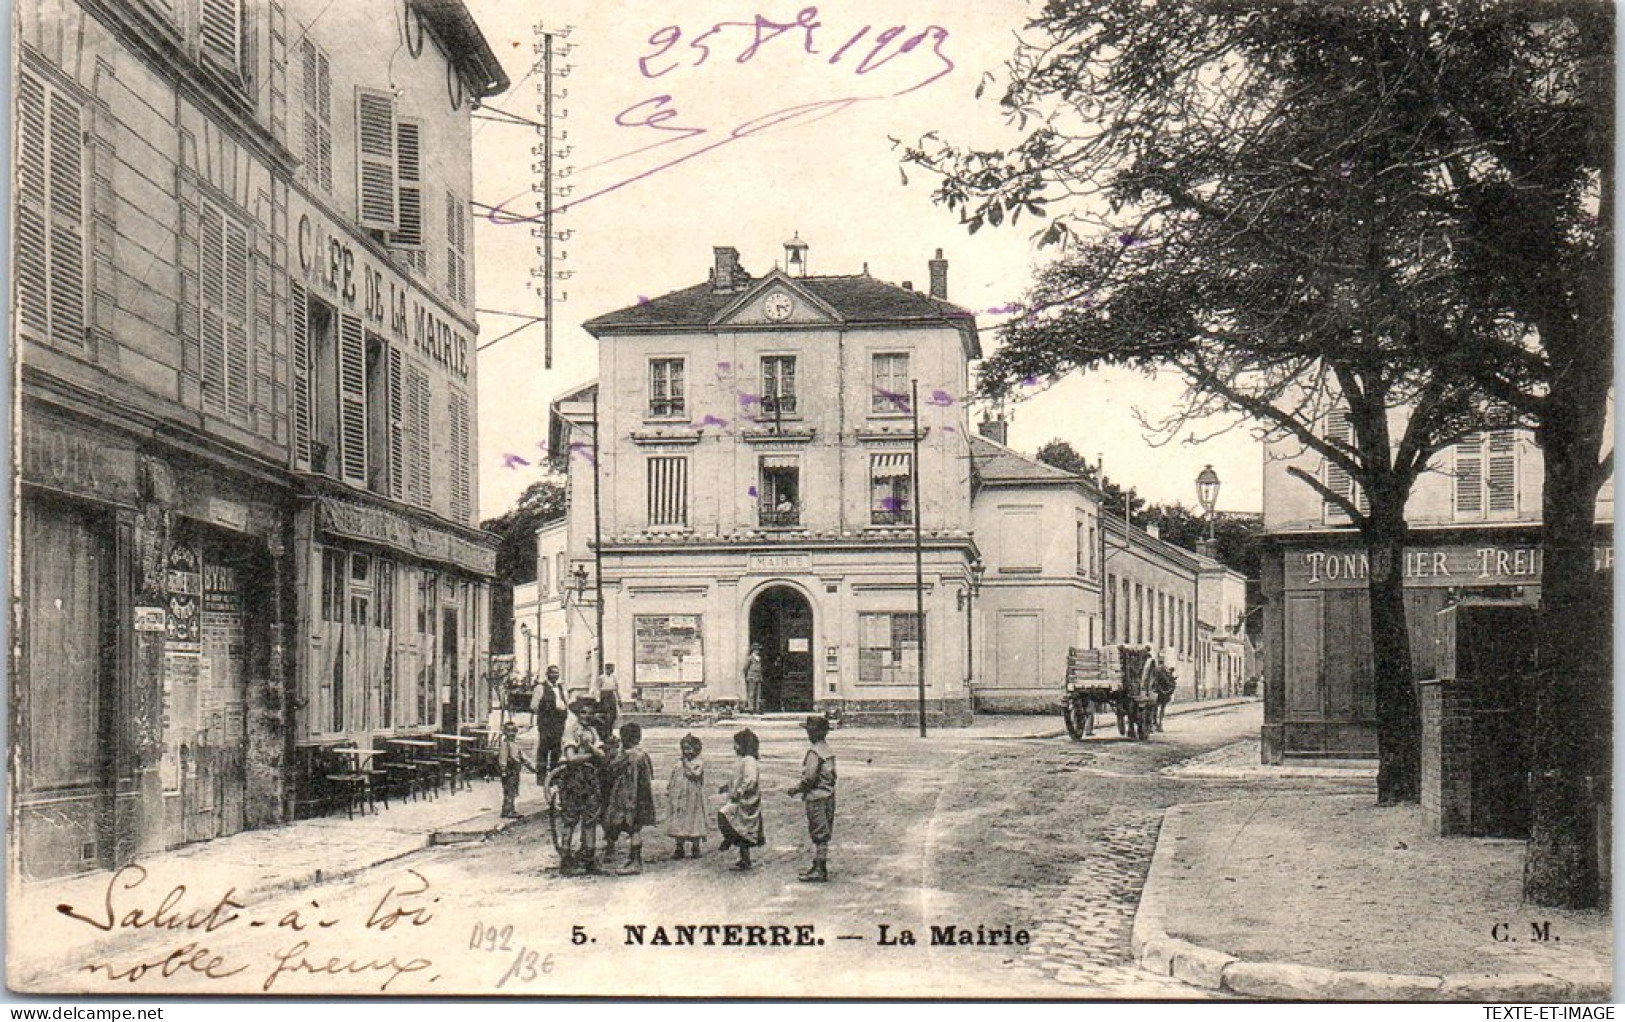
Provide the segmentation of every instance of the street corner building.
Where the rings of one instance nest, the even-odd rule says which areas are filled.
[[[13,865],[24,880],[119,866],[137,855],[331,809],[332,751],[484,719],[487,596],[495,543],[474,527],[476,393],[470,215],[470,109],[508,84],[467,9],[454,0],[330,4],[312,0],[144,0],[51,4],[25,0],[16,9],[13,335],[19,350],[21,500],[13,595],[21,609],[11,674]]]
[[[1402,570],[1414,676],[1419,683],[1422,714],[1423,800],[1435,822],[1452,778],[1473,773],[1475,785],[1522,775],[1520,754],[1533,695],[1514,690],[1518,678],[1529,674],[1541,577],[1542,466],[1540,452],[1526,429],[1495,429],[1469,434],[1440,452],[1418,480],[1405,510],[1409,528]],[[1293,441],[1275,440],[1266,452],[1263,497],[1266,550],[1262,569],[1264,676],[1263,760],[1365,758],[1377,755],[1377,710],[1372,658],[1367,551],[1346,512],[1288,473],[1298,468],[1360,506],[1365,499],[1349,474]],[[1453,769],[1448,717],[1459,695],[1473,704],[1476,769]],[[1596,507],[1595,568],[1612,573],[1613,480],[1605,483]],[[1337,410],[1320,425],[1325,437],[1346,442],[1351,433],[1346,411]],[[1496,747],[1514,758],[1497,760]]]
[[[542,666],[558,666],[571,689],[593,685],[599,634],[622,698],[648,711],[678,712],[703,706],[778,712],[822,710],[852,722],[907,724],[918,720],[922,644],[927,722],[967,723],[974,711],[1052,712],[1059,707],[1070,649],[1112,642],[1152,643],[1185,682],[1181,698],[1218,693],[1204,682],[1197,595],[1198,580],[1240,577],[1143,529],[1107,524],[1093,483],[1009,449],[1003,417],[988,417],[973,434],[968,420],[969,362],[982,356],[974,316],[947,301],[948,263],[939,250],[927,263],[928,290],[882,281],[867,273],[822,276],[807,273],[811,247],[797,235],[785,244],[781,266],[753,277],[732,247],[715,247],[707,282],[589,320],[584,327],[600,340],[600,377],[553,402],[549,444],[554,460],[567,464],[571,498],[567,526],[539,537],[537,592],[526,591],[515,640]]]
[[[808,247],[797,238],[786,244],[784,268],[752,277],[733,248],[716,247],[709,281],[592,319],[584,327],[600,341],[598,380],[554,402],[550,440],[554,455],[568,461],[572,497],[566,548],[572,574],[603,572],[566,596],[569,623],[567,685],[584,685],[601,615],[605,662],[614,663],[621,696],[670,709],[699,704],[745,706],[747,661],[754,645],[760,660],[759,710],[831,711],[851,720],[906,722],[918,717],[919,650],[923,642],[927,719],[962,723],[970,714],[963,597],[977,553],[971,533],[970,470],[965,407],[969,361],[981,355],[974,316],[946,301],[947,261],[932,260],[929,292],[860,274],[808,276]],[[916,601],[916,514],[924,607],[923,621]]]

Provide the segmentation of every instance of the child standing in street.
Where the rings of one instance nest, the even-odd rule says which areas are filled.
[[[586,873],[601,873],[596,862],[596,833],[602,814],[602,789],[599,767],[603,754],[591,724],[592,710],[596,703],[583,699],[572,704],[571,710],[577,717],[577,724],[572,730],[563,751],[562,764],[553,772],[558,787],[556,816],[563,832],[560,841],[561,871],[567,872],[578,866]]]
[[[740,872],[752,869],[750,850],[766,843],[762,819],[759,780],[759,738],[749,729],[743,729],[734,736],[733,742],[736,755],[736,766],[731,782],[720,789],[729,799],[718,815],[718,824],[723,836],[722,851],[737,847],[739,858],[730,868]]]
[[[827,849],[832,836],[835,809],[836,765],[835,756],[826,741],[830,729],[828,719],[821,715],[808,716],[803,725],[811,746],[805,755],[801,781],[787,793],[791,797],[801,797],[804,803],[810,836],[814,846],[813,864],[797,878],[803,882],[828,882]]]
[[[652,787],[652,764],[648,755],[641,747],[641,725],[629,721],[620,728],[620,747],[611,763],[610,784],[604,819],[606,842],[606,855],[621,833],[628,835],[628,857],[625,865],[616,872],[621,875],[634,875],[642,872],[642,849],[641,828],[657,822]]]
[[[497,759],[501,781],[503,797],[501,812],[502,818],[515,818],[519,816],[515,803],[519,791],[521,770],[533,767],[520,750],[517,741],[518,728],[516,722],[508,721],[502,725],[501,739],[497,752]]]
[[[688,733],[680,742],[681,760],[672,770],[668,783],[668,796],[670,807],[667,832],[676,842],[675,859],[685,859],[685,846],[691,846],[691,858],[700,858],[700,845],[707,835],[709,822],[705,798],[705,766],[701,758],[702,742],[698,737]]]

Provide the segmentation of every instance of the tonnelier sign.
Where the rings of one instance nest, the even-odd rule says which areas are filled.
[[[1413,548],[1405,551],[1403,568],[1406,584],[1447,587],[1538,584],[1541,573],[1541,550],[1538,546],[1478,545],[1466,544],[1458,546]],[[1364,587],[1369,581],[1370,571],[1368,556],[1364,550],[1307,550],[1290,550],[1285,561],[1286,586],[1291,589]],[[1612,570],[1613,547],[1601,544],[1594,549],[1595,564],[1598,571]]]

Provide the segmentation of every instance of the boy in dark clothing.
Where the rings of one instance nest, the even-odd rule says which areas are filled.
[[[579,700],[571,706],[579,724],[563,749],[563,762],[556,770],[558,789],[558,819],[562,829],[561,870],[567,871],[576,866],[589,873],[601,872],[596,861],[596,831],[602,815],[602,787],[599,769],[603,754],[591,725],[593,701]],[[579,852],[575,837],[579,829]]]
[[[825,740],[829,731],[829,722],[823,715],[814,715],[807,718],[804,725],[811,746],[804,757],[802,779],[788,794],[803,799],[814,852],[812,866],[797,877],[804,882],[828,882],[827,849],[832,836],[835,807],[836,767],[835,756]]]
[[[517,740],[517,724],[510,720],[502,725],[501,740],[497,750],[497,759],[503,794],[501,816],[505,818],[515,818],[519,816],[516,810],[515,802],[519,791],[521,770],[532,766],[520,750]]]

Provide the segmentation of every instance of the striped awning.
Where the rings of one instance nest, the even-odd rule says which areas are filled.
[[[764,455],[761,459],[761,467],[765,469],[794,469],[799,468],[799,455]]]
[[[871,476],[877,478],[907,476],[911,474],[910,459],[910,454],[905,452],[885,453],[871,455]]]

